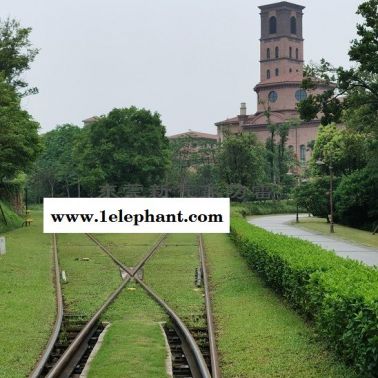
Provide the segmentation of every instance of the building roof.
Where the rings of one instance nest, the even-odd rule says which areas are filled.
[[[215,125],[218,126],[226,124],[228,125],[231,124],[239,124],[239,118],[237,115],[236,117],[230,118],[228,118],[222,121],[216,122]]]
[[[86,124],[92,123],[98,120],[101,117],[96,116],[92,116],[92,117],[85,119],[82,121],[85,125]]]
[[[260,9],[263,11],[271,9],[275,9],[279,8],[286,7],[297,9],[301,11],[306,7],[304,6],[292,3],[285,1],[280,1],[282,2],[278,2],[261,6],[259,6],[259,10]]]
[[[187,132],[176,134],[173,135],[168,137],[170,139],[176,139],[180,138],[189,137],[199,139],[205,139],[217,141],[218,137],[216,134],[212,134],[200,132],[190,130]]]

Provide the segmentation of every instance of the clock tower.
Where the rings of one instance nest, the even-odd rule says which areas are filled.
[[[304,51],[303,28],[303,6],[285,1],[280,1],[272,4],[260,6],[261,27],[260,42],[260,80],[254,89],[258,96],[257,111],[248,115],[245,103],[241,104],[239,115],[216,123],[218,134],[218,138],[221,142],[227,134],[254,133],[258,140],[263,143],[272,136],[269,126],[273,124],[279,126],[288,122],[294,122],[296,126],[289,129],[287,141],[287,147],[292,150],[299,161],[304,164],[310,156],[312,150],[308,147],[316,138],[320,122],[318,118],[306,122],[299,119],[297,104],[306,98],[308,93],[321,93],[330,88],[329,84],[318,79],[317,88],[306,91],[301,88],[303,77]],[[265,111],[269,110],[269,118]]]
[[[302,20],[304,7],[293,3],[284,1],[272,4],[260,6],[261,26],[260,51],[260,81],[254,89],[257,93],[258,99],[257,114],[263,112],[268,109],[280,112],[291,111],[296,108],[296,104],[306,96],[306,92],[300,89],[301,82],[303,78],[303,43]]]

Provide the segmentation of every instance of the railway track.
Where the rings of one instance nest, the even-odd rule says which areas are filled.
[[[137,274],[148,260],[161,246],[167,235],[163,235],[150,249],[135,268],[128,268],[119,260],[98,240],[91,234],[86,235],[104,252],[127,274],[120,285],[107,299],[91,319],[85,324],[59,358],[55,357],[55,363],[51,367],[52,355],[53,351],[58,341],[59,332],[63,323],[63,304],[60,283],[60,274],[58,261],[56,236],[52,235],[55,272],[55,280],[58,309],[57,318],[52,335],[47,346],[36,367],[31,374],[29,378],[37,378],[41,377],[54,378],[72,377],[76,367],[86,352],[100,323],[100,316],[117,297],[132,278],[144,289],[153,300],[161,306],[170,319],[175,333],[180,340],[180,344],[185,362],[183,366],[187,363],[190,375],[183,369],[181,374],[175,376],[199,378],[216,378],[220,377],[216,351],[209,293],[203,247],[202,236],[199,240],[199,247],[201,266],[204,282],[206,309],[211,366],[211,374],[199,347],[188,328],[175,312],[147,285],[139,278]]]

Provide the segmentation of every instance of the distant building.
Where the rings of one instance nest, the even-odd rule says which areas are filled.
[[[179,160],[183,163],[185,162],[184,166],[188,167],[192,171],[196,171],[199,166],[205,164],[213,164],[215,160],[214,153],[214,149],[217,145],[218,139],[218,135],[189,130],[188,132],[181,133],[170,136],[168,138],[172,144],[177,143],[173,148],[174,154],[174,159]]]
[[[190,130],[187,132],[172,135],[167,138],[171,140],[172,141],[182,139],[191,140],[193,145],[195,145],[201,142],[202,144],[206,141],[209,145],[217,143],[218,137],[216,134],[214,134],[199,132]]]
[[[225,133],[240,133],[253,132],[261,142],[265,142],[270,136],[266,111],[270,110],[270,124],[281,124],[286,121],[299,118],[296,108],[297,103],[307,97],[308,93],[300,87],[303,77],[303,67],[304,59],[302,25],[303,11],[304,7],[285,1],[258,7],[261,11],[260,66],[260,81],[254,89],[258,96],[257,113],[248,115],[245,103],[241,104],[239,115],[216,123],[219,140],[223,140]],[[308,142],[315,141],[320,121],[314,120],[309,122],[301,122],[296,130],[294,128],[290,129],[287,144],[294,152],[297,157],[301,162],[305,162],[310,156],[310,152],[307,147]],[[328,88],[320,84],[316,90],[317,94]]]
[[[97,116],[92,116],[92,117],[85,119],[82,121],[84,125],[85,126],[86,126],[95,122],[101,118]]]

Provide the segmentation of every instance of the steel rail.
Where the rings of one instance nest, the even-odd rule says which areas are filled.
[[[54,268],[55,273],[54,277],[56,296],[56,303],[57,313],[53,331],[50,337],[47,345],[44,351],[37,364],[31,373],[29,378],[36,378],[40,376],[45,365],[51,353],[58,338],[60,330],[62,325],[64,312],[63,311],[63,302],[61,286],[60,277],[60,272],[57,249],[57,239],[56,234],[52,234],[52,245]]]
[[[215,335],[214,322],[213,318],[211,301],[210,290],[208,280],[207,270],[206,263],[206,259],[202,233],[199,236],[199,250],[204,287],[205,295],[205,305],[207,321],[210,353],[212,376],[212,378],[220,378],[221,376],[217,349]]]
[[[80,360],[80,357],[101,315],[105,310],[116,298],[130,280],[143,266],[148,259],[153,255],[163,242],[167,235],[165,234],[153,245],[135,269],[131,270],[125,266],[122,262],[112,255],[110,251],[104,246],[91,234],[86,235],[94,242],[119,266],[128,273],[128,276],[124,279],[119,287],[107,299],[100,308],[79,333],[54,366],[45,377],[52,378],[58,377],[62,378],[69,377],[75,364]]]
[[[120,267],[127,273],[131,276],[133,276],[143,267],[146,262],[157,250],[161,245],[166,238],[168,234],[163,234],[154,244],[148,251],[147,253],[135,268],[131,269],[127,267],[118,259],[111,253],[109,249],[105,247],[102,243],[91,234],[86,234],[92,241],[96,243],[98,247],[99,247]]]
[[[110,295],[106,301],[81,331],[47,375],[46,378],[68,378],[72,371],[72,361],[77,362],[76,354],[83,349],[83,344],[88,341],[89,336],[102,313],[108,306],[118,295],[130,280],[133,277],[138,283],[165,311],[171,319],[178,334],[182,342],[184,351],[194,378],[212,378],[205,361],[199,348],[190,332],[175,312],[142,281],[136,275],[147,261],[157,250],[165,239],[167,235],[163,235],[153,246],[137,266],[136,268],[131,270],[110,253],[111,252],[96,239],[93,235],[87,234],[88,237],[93,241],[105,252],[111,257],[113,261],[125,271],[128,275],[114,293]]]
[[[117,264],[136,280],[141,287],[162,307],[173,322],[176,331],[183,345],[184,352],[186,356],[192,373],[194,378],[211,378],[211,376],[206,363],[200,350],[196,342],[188,329],[176,313],[169,307],[167,303],[163,300],[148,286],[141,280],[136,275],[137,272],[154,253],[168,235],[164,234],[151,249],[133,271],[132,271],[112,255],[110,251],[105,247],[92,235],[88,235],[98,246],[110,256],[113,260]]]
[[[176,313],[149,287],[141,280],[138,277],[134,276],[139,285],[143,287],[146,292],[162,307],[174,323],[174,327],[180,338],[183,344],[183,349],[189,365],[193,378],[211,378],[211,376],[206,363],[200,350],[196,342],[188,329]]]
[[[70,363],[73,358],[75,358],[76,353],[80,350],[83,343],[87,341],[88,337],[88,334],[90,334],[100,317],[103,312],[116,298],[129,281],[131,276],[127,276],[122,282],[116,290],[116,291],[111,294],[95,314],[84,327],[63,354],[54,366],[45,377],[49,378],[53,378],[58,377],[63,378],[69,377],[71,373]]]

